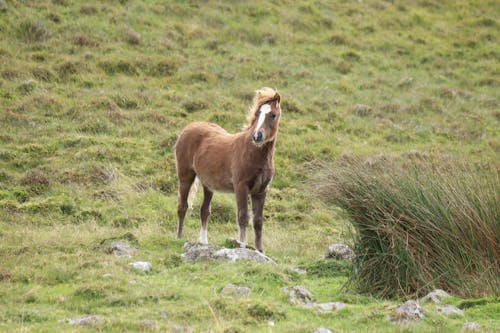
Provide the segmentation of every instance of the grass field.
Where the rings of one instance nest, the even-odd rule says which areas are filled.
[[[174,325],[189,326],[196,332],[311,332],[320,325],[335,331],[396,332],[459,331],[465,321],[477,321],[488,333],[500,330],[498,294],[480,299],[451,298],[452,305],[468,304],[464,317],[444,317],[426,305],[426,319],[403,330],[384,319],[401,301],[378,299],[343,287],[350,274],[320,258],[329,243],[345,241],[351,228],[341,210],[317,201],[305,184],[309,161],[356,155],[372,160],[452,157],[491,167],[498,172],[500,165],[500,54],[499,47],[500,5],[498,1],[380,1],[140,1],[0,0],[0,331],[169,331]],[[255,90],[264,86],[276,87],[281,93],[283,114],[275,158],[276,172],[265,207],[264,244],[267,254],[279,261],[278,265],[206,263],[186,264],[179,258],[185,240],[196,241],[199,228],[197,208],[186,221],[185,239],[176,241],[176,180],[172,147],[181,128],[194,120],[214,121],[233,133],[240,130]],[[209,226],[209,243],[221,246],[226,238],[237,234],[233,196],[215,194]],[[306,287],[321,301],[343,301],[349,306],[333,314],[322,314],[290,304],[281,288],[298,284]],[[119,259],[105,252],[105,244],[128,235],[139,251],[134,260],[149,260],[153,265],[152,273],[142,274],[130,270],[127,259]],[[241,301],[223,297],[219,293],[228,282],[252,287],[252,296]],[[71,326],[57,321],[87,314],[101,315],[105,321],[92,328]],[[287,269],[291,265],[311,270],[304,277]]]

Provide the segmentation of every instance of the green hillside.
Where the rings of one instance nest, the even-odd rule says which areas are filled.
[[[402,300],[380,300],[345,286],[350,274],[350,265],[322,260],[324,249],[333,242],[348,242],[351,228],[343,211],[318,201],[306,181],[310,176],[309,162],[359,154],[369,161],[451,157],[500,170],[500,50],[499,45],[500,5],[498,1],[449,1],[427,0],[391,1],[140,1],[0,0],[0,331],[168,331],[175,326],[188,326],[195,332],[311,332],[320,325],[335,331],[398,332],[403,329],[384,319]],[[255,90],[265,86],[276,88],[281,94],[283,111],[275,158],[276,170],[264,211],[264,245],[267,254],[278,261],[278,265],[207,263],[187,264],[180,259],[183,242],[197,240],[199,228],[198,204],[186,220],[184,240],[174,239],[177,222],[177,185],[173,147],[179,131],[191,121],[214,121],[232,133],[241,130]],[[426,307],[426,319],[405,329],[409,331],[459,331],[465,321],[477,321],[487,332],[500,330],[498,294],[477,300],[451,299],[453,305],[469,304],[463,317],[445,317],[435,312],[433,306]],[[209,243],[222,246],[226,238],[237,236],[235,203],[232,194],[215,194],[208,229]],[[332,314],[322,314],[290,304],[282,289],[294,285],[305,285],[320,302],[341,301],[349,306]],[[112,240],[128,238],[139,250],[134,260],[151,261],[154,270],[146,274],[134,272],[127,264],[132,260],[116,258],[105,250]],[[221,289],[230,282],[252,288],[251,297],[241,300],[220,296]],[[74,326],[57,321],[88,314],[103,316],[104,320],[93,328]],[[288,269],[292,266],[308,269],[310,273],[302,276]]]

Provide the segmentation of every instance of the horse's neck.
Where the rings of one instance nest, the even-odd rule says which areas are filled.
[[[276,138],[273,139],[273,141],[265,143],[262,147],[258,147],[254,145],[251,141],[251,137],[252,133],[251,131],[245,131],[241,139],[245,140],[246,146],[248,149],[247,153],[252,156],[252,159],[258,159],[265,163],[269,163],[272,168],[273,164],[273,158],[275,147],[276,142]]]

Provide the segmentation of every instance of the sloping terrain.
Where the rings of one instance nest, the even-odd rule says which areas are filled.
[[[341,210],[320,203],[303,183],[308,177],[307,162],[356,154],[371,159],[455,156],[498,168],[500,157],[499,95],[500,73],[498,30],[500,7],[498,1],[251,1],[72,1],[66,0],[14,1],[0,1],[0,331],[91,331],[97,328],[74,326],[57,321],[89,314],[104,318],[96,327],[104,331],[164,331],[176,326],[189,326],[196,332],[310,332],[321,325],[336,331],[401,331],[385,318],[401,301],[376,299],[342,287],[349,277],[349,264],[321,259],[328,244],[345,240],[351,230]],[[185,239],[176,241],[176,182],[173,146],[181,128],[194,120],[214,121],[233,133],[240,130],[255,90],[266,85],[277,88],[283,97],[283,113],[275,158],[276,172],[265,207],[264,242],[267,254],[278,261],[277,266],[249,263],[183,263],[180,257],[184,241],[196,241],[199,228],[197,207],[186,220]],[[465,317],[446,317],[435,312],[433,304],[424,308],[427,317],[408,331],[458,331],[465,321],[476,321],[487,331],[500,330],[498,297],[475,300],[452,299],[448,302],[465,308]],[[229,195],[215,194],[209,226],[209,243],[219,245],[236,233],[234,199]],[[342,301],[348,306],[330,315],[290,304],[282,288],[302,284],[314,294],[319,302]],[[121,259],[107,252],[110,241],[127,239],[139,250],[132,259]],[[251,287],[249,298],[237,299],[220,295],[227,283]],[[150,273],[137,273],[127,263],[138,260],[151,261],[153,268]],[[308,269],[309,274],[301,275],[289,269],[289,265]]]

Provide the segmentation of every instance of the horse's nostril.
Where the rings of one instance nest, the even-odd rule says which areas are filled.
[[[263,136],[262,132],[259,131],[259,132],[254,133],[253,138],[255,142],[261,142],[263,140]]]

